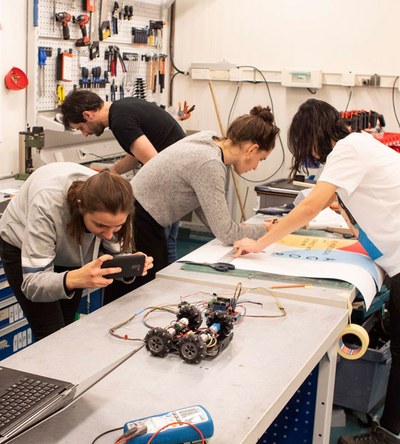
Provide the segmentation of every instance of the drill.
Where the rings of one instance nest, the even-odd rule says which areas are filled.
[[[87,46],[90,44],[89,39],[87,35],[86,25],[89,21],[90,19],[88,15],[86,14],[81,14],[74,19],[75,22],[78,23],[81,29],[82,34],[82,38],[78,39],[75,44],[77,46]]]
[[[55,14],[55,18],[57,22],[61,22],[62,23],[63,35],[63,39],[65,40],[69,40],[70,36],[68,24],[71,19],[71,15],[69,13],[65,12],[60,12]]]

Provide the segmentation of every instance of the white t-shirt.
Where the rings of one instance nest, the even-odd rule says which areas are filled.
[[[327,158],[326,164],[318,181],[327,182],[337,187],[337,193],[357,223],[362,232],[366,234],[369,240],[373,245],[371,249],[366,248],[375,262],[379,265],[392,277],[400,272],[400,154],[379,142],[372,136],[366,133],[353,133],[338,142]],[[359,241],[366,246],[360,236]]]

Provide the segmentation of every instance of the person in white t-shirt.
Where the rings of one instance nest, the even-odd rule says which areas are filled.
[[[245,238],[235,242],[236,256],[249,253],[257,253],[286,235],[304,226],[322,210],[327,207],[336,199],[352,224],[352,229],[357,238],[372,259],[383,268],[391,279],[389,304],[392,363],[383,413],[379,424],[375,423],[369,433],[355,436],[341,436],[339,444],[373,444],[400,443],[400,154],[376,140],[372,135],[365,133],[351,133],[335,108],[326,102],[311,98],[300,106],[292,121],[288,135],[288,146],[294,157],[291,172],[292,176],[303,169],[312,162],[325,164],[323,171],[311,193],[292,210],[284,219],[273,225],[266,234],[257,240]]]

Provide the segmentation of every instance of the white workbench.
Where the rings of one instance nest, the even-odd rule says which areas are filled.
[[[336,365],[336,341],[347,320],[346,311],[341,307],[287,299],[280,299],[287,312],[287,317],[274,319],[246,318],[234,328],[234,337],[229,347],[213,360],[204,360],[195,366],[187,364],[175,355],[159,358],[152,357],[144,347],[89,390],[71,406],[13,441],[18,444],[90,443],[98,435],[110,429],[123,425],[126,421],[193,404],[201,404],[209,410],[214,420],[215,432],[211,442],[215,444],[254,444],[273,421],[315,366],[321,361],[320,372],[327,352]],[[181,296],[193,295],[199,292],[226,292],[229,287],[158,278],[154,281],[3,361],[2,365],[77,382],[132,350],[138,344],[111,337],[107,330],[145,307],[152,305],[178,303]],[[332,384],[319,385],[317,399],[319,413],[315,420],[314,443],[329,443],[330,405],[326,403],[333,390]],[[144,337],[147,329],[138,318],[130,324],[129,336]],[[269,314],[278,312],[272,298],[260,294],[263,305],[263,309]],[[163,327],[173,319],[173,315],[163,314],[163,319],[149,318],[149,323]],[[99,440],[99,444],[112,442],[120,434],[116,432]],[[327,367],[331,373],[336,367],[331,363]],[[204,294],[195,298],[205,298]]]
[[[104,373],[116,362],[125,361],[89,390],[71,406],[13,441],[17,444],[39,443],[44,444],[63,444],[90,443],[97,436],[130,420],[193,404],[203,404],[211,413],[216,428],[212,444],[255,444],[318,363],[319,373],[313,443],[329,443],[330,425],[336,362],[336,341],[347,322],[347,301],[354,298],[354,288],[346,285],[330,285],[280,290],[279,297],[288,314],[284,319],[246,319],[234,328],[234,337],[229,347],[213,360],[205,360],[196,366],[187,364],[174,354],[163,359],[150,356],[140,342],[123,341],[113,337],[108,332],[109,328],[149,305],[178,303],[180,296],[199,292],[232,291],[240,280],[244,289],[282,283],[286,281],[260,279],[252,274],[239,277],[229,273],[210,273],[182,270],[182,264],[175,263],[158,273],[156,280],[1,362],[3,365],[81,384],[81,390],[85,390],[97,373]],[[130,323],[130,336],[144,337],[147,330],[139,318]],[[264,310],[277,312],[272,299],[262,295]],[[12,180],[0,181],[2,188],[19,188],[23,182]],[[99,444],[112,442],[120,434],[116,432],[98,440]],[[164,326],[172,319],[165,314],[157,326]]]

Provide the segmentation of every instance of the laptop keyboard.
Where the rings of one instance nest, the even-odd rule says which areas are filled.
[[[24,377],[19,381],[11,385],[0,397],[0,429],[7,426],[20,416],[24,414],[27,410],[35,407],[35,405],[41,404],[44,399],[58,390],[60,386],[56,384],[43,381],[32,378]]]

